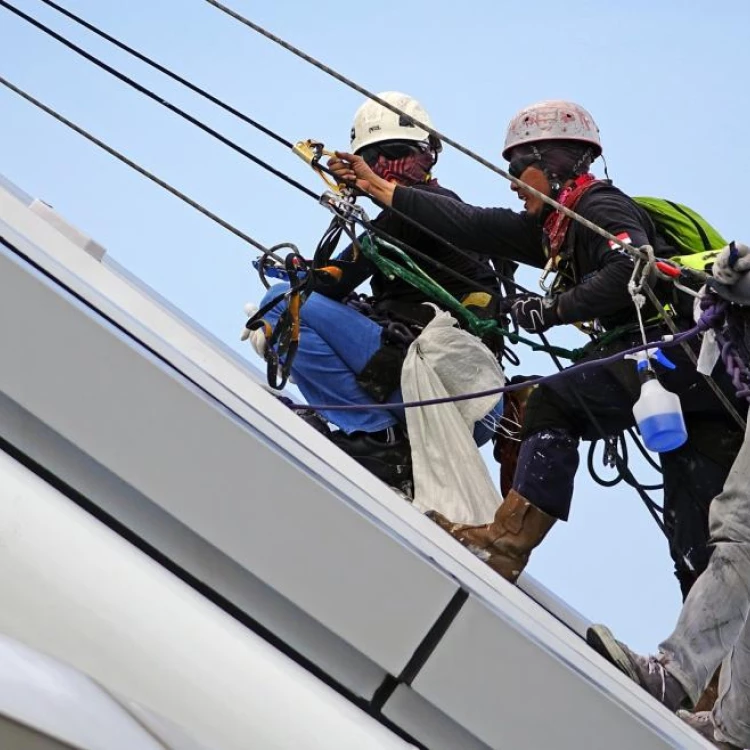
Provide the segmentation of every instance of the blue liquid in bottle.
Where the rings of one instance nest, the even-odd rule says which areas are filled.
[[[673,450],[683,445],[687,437],[683,418],[681,413],[672,412],[648,416],[639,423],[639,428],[644,441],[648,449],[657,452],[665,452]]]
[[[681,446],[687,439],[687,433],[681,409],[679,396],[663,388],[652,371],[646,368],[639,368],[639,373],[642,383],[640,396],[633,408],[633,414],[647,449],[660,453],[673,450]]]

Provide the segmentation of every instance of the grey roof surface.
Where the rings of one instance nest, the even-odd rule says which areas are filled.
[[[59,219],[30,210],[19,194],[0,186],[0,281],[3,310],[0,343],[5,354],[0,374],[0,410],[4,441],[62,484],[71,497],[107,514],[108,521],[213,601],[376,719],[429,748],[557,748],[607,747],[613,750],[708,747],[699,737],[591,651],[580,637],[586,621],[530,578],[512,587],[270,395],[262,385],[259,372],[107,260],[105,253],[90,253],[89,238],[62,231]],[[122,675],[95,674],[104,686]]]

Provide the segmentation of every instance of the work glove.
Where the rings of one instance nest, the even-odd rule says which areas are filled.
[[[511,306],[511,316],[518,326],[531,333],[541,333],[562,322],[557,314],[557,297],[543,297],[535,295],[531,295],[516,300]]]
[[[242,341],[249,340],[254,350],[261,358],[265,358],[266,344],[265,334],[262,328],[257,329],[252,331],[244,326],[240,337]],[[252,303],[247,303],[244,307],[245,314],[250,318],[259,310],[258,306]]]
[[[743,274],[750,271],[750,247],[741,243],[732,242],[722,249],[714,262],[712,270],[713,277],[720,283],[729,286],[735,284]]]

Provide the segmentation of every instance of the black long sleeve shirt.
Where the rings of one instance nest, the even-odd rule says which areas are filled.
[[[539,221],[525,212],[520,213],[504,208],[482,208],[462,203],[445,196],[430,195],[399,186],[394,193],[393,206],[461,247],[490,257],[508,259],[543,269],[547,261],[543,241],[543,229]],[[561,254],[568,256],[573,286],[559,295],[558,311],[562,321],[570,323],[598,319],[606,329],[629,322],[634,318],[634,308],[627,286],[633,270],[633,260],[629,255],[586,227],[572,220]],[[617,188],[607,183],[601,183],[584,193],[576,207],[576,212],[616,236],[626,235],[633,246],[652,245],[659,256],[673,254],[658,235],[648,214],[630,198]]]
[[[482,286],[497,290],[498,284],[486,253],[471,252],[468,257],[458,254],[439,239],[433,237],[389,209],[384,209],[373,221],[373,225],[387,234],[437,261],[441,266],[434,265],[425,259],[412,255],[412,259],[435,281],[459,300]],[[376,307],[387,308],[393,303],[421,303],[429,301],[424,293],[399,277],[389,279],[361,254],[356,261],[352,260],[351,248],[347,248],[335,262],[345,272],[341,282],[324,288],[319,291],[332,298],[341,298],[372,276],[371,285]],[[456,194],[438,185],[424,183],[408,189],[411,193],[427,196],[431,199],[445,199],[455,204],[462,205]],[[470,282],[455,277],[452,270],[468,278]],[[453,243],[464,249],[460,243]]]

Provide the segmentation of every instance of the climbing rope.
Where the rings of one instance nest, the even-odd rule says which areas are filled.
[[[710,315],[715,321],[712,327],[718,344],[721,358],[735,388],[737,398],[750,402],[750,368],[737,351],[737,346],[736,342],[737,334],[733,332],[729,320],[729,304],[717,296],[714,292],[708,291],[701,300],[701,305],[704,315]]]

